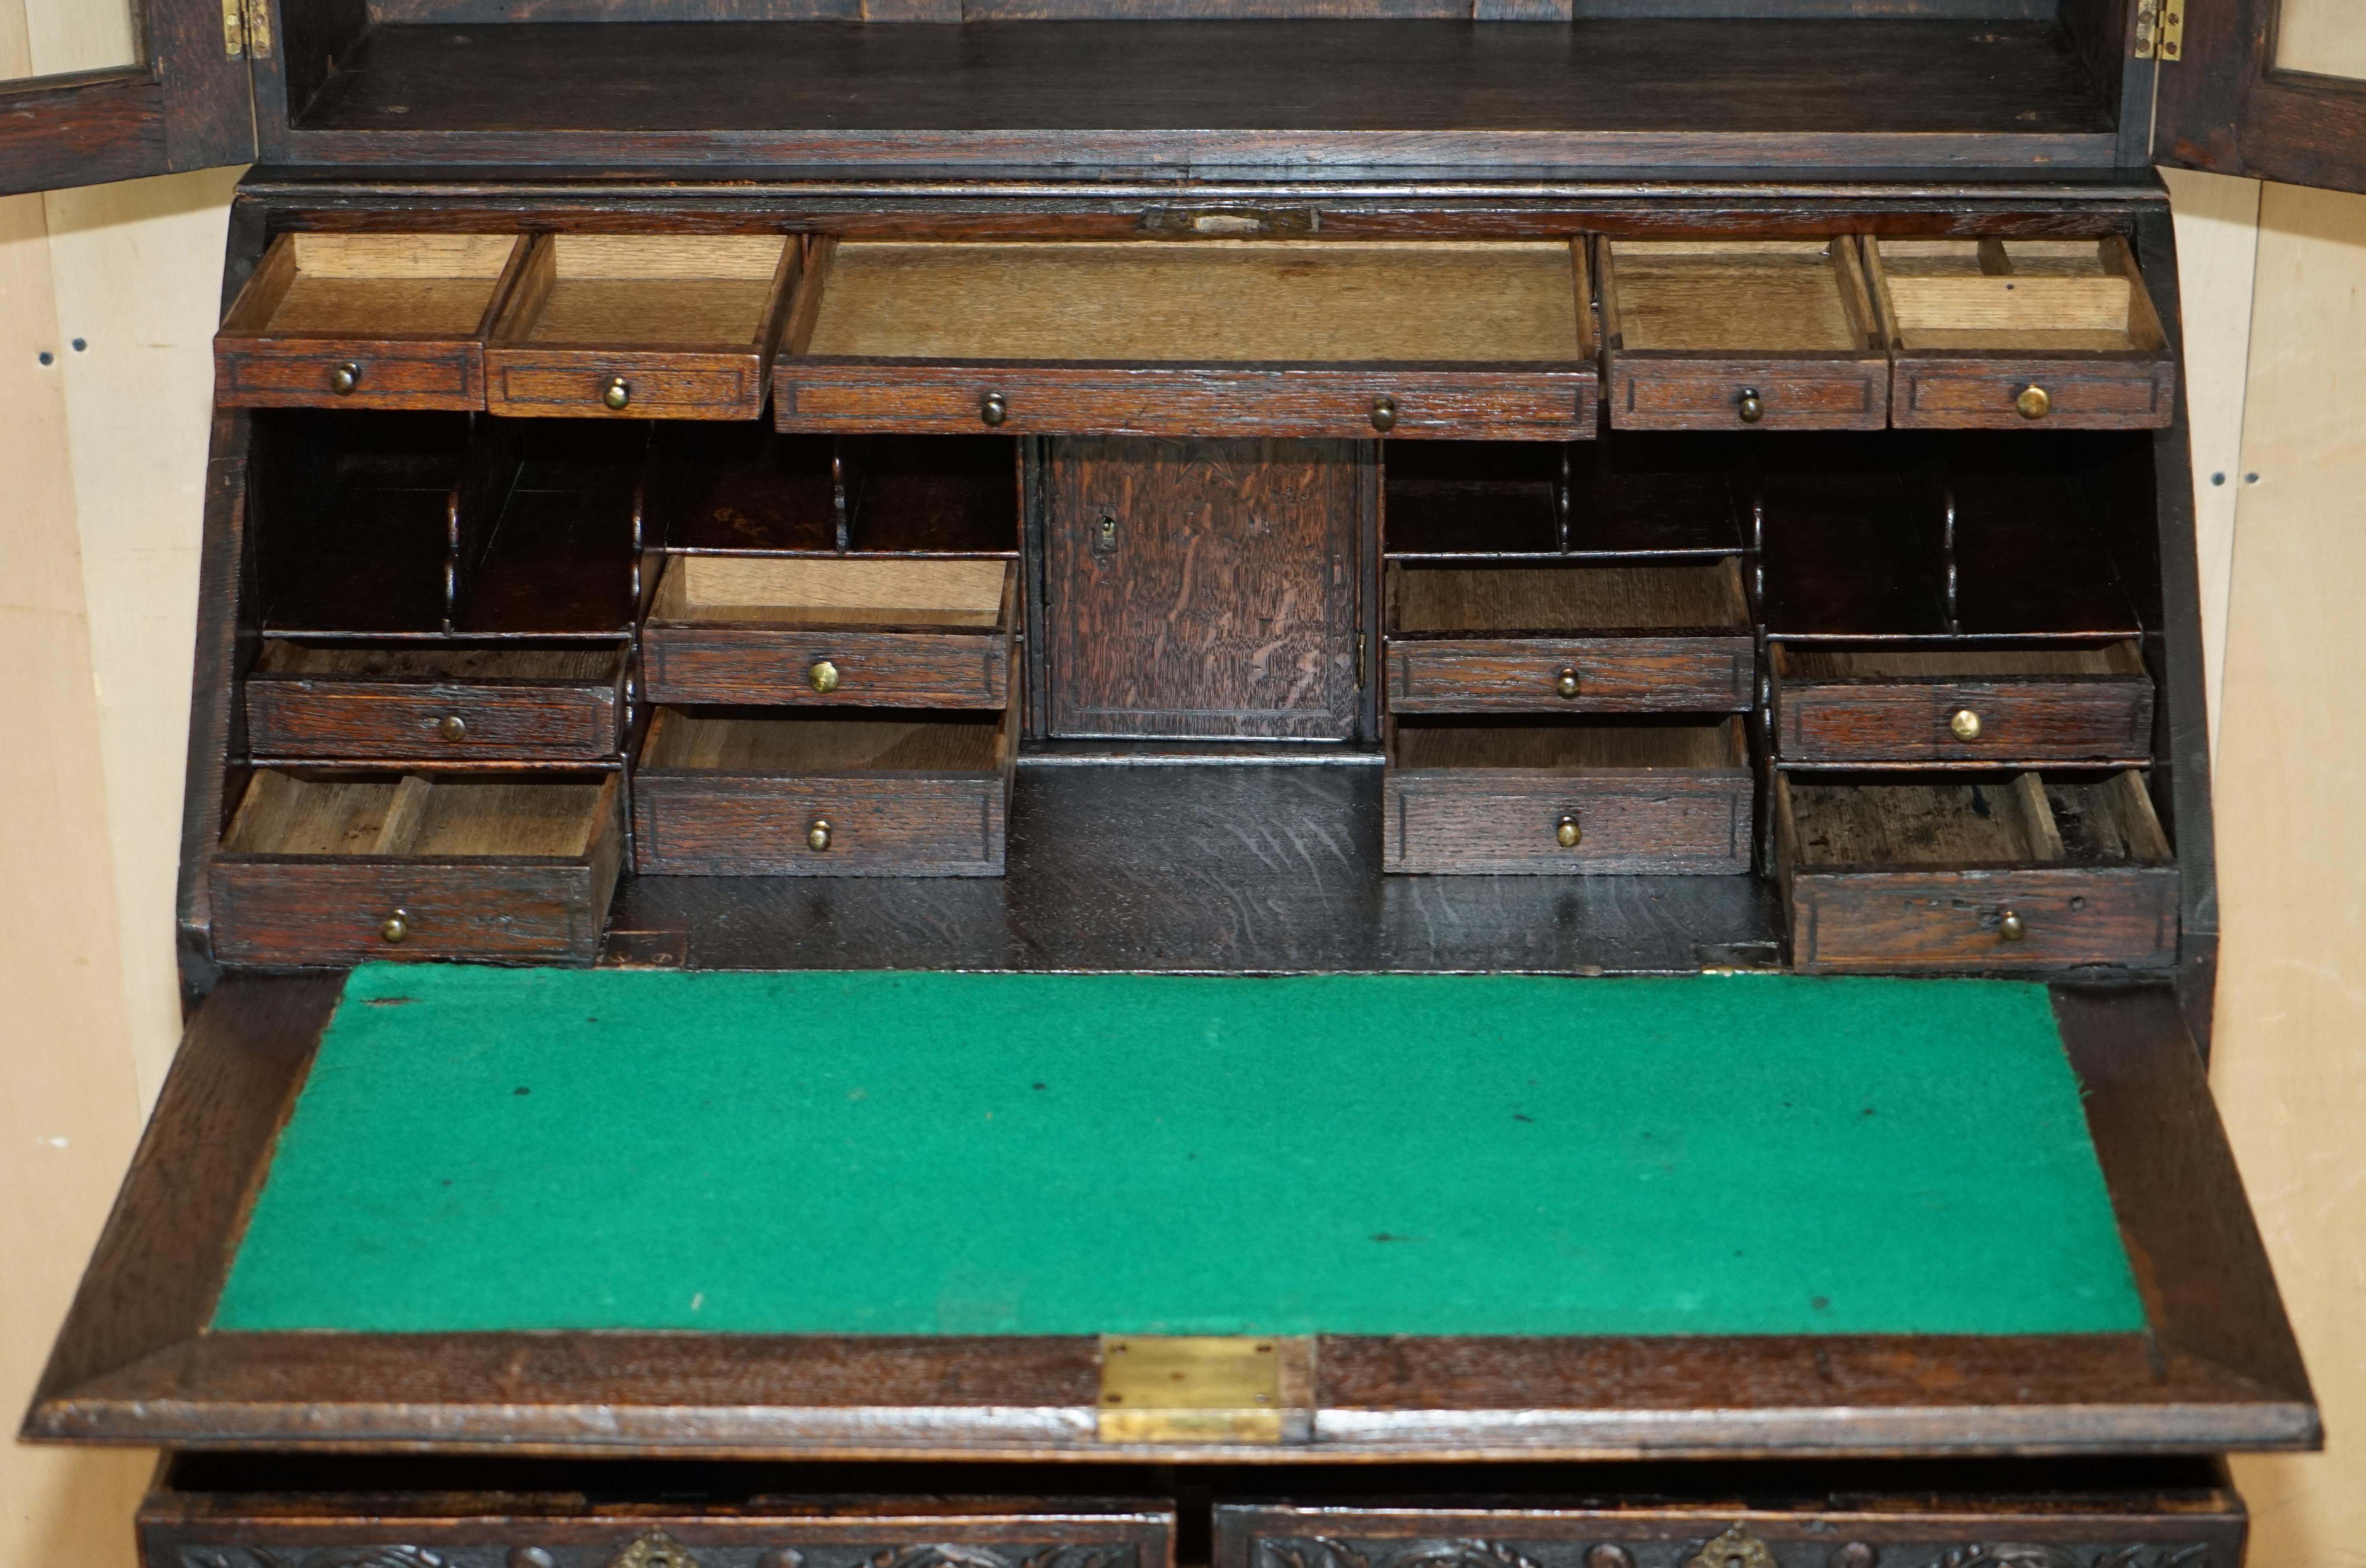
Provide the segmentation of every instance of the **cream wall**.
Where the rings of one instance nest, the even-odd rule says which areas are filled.
[[[0,655],[13,680],[16,753],[0,786],[0,1419],[21,1411],[174,1047],[171,913],[213,323],[230,174],[219,172],[0,201]],[[2366,750],[2341,721],[2359,605],[2366,605],[2366,199],[2181,175],[2173,178],[2184,265],[2226,937],[2214,1077],[2334,1435],[2325,1455],[2245,1461],[2238,1475],[2256,1515],[2254,1563],[2271,1568],[2366,1564]],[[131,1560],[128,1518],[149,1468],[147,1456],[0,1445],[0,1568],[124,1568]],[[25,44],[0,0],[0,78]]]

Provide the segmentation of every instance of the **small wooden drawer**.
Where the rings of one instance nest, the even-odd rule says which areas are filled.
[[[1656,873],[1745,874],[1751,866],[1754,786],[1741,718],[1699,723],[1448,724],[1420,721],[1393,725],[1383,786],[1385,818],[1383,870],[1393,873]]]
[[[2098,240],[1876,239],[1867,242],[1868,266],[1893,360],[1892,422],[1898,427],[2124,429],[2166,426],[2175,415],[2176,372],[2164,332],[2125,241],[2112,236]]]
[[[1797,774],[1777,774],[1774,784],[1776,870],[1786,897],[1794,965],[1802,970],[1992,970],[2104,965],[2158,968],[2175,964],[2179,929],[2179,874],[2140,774],[2120,772],[2102,776],[2046,778],[2029,773],[1970,782],[1811,782]]]
[[[1390,564],[1387,583],[1386,702],[1395,713],[1740,711],[1752,706],[1755,649],[1747,602],[1736,562],[1728,558],[1702,564],[1470,567]]]
[[[1216,436],[1584,438],[1594,432],[1597,379],[1582,242],[1383,243],[1310,241],[957,243],[847,240],[819,243],[802,287],[777,374],[775,420],[782,430]]]
[[[668,707],[659,709],[643,749],[634,787],[635,865],[642,874],[783,875],[999,875],[1004,868],[1004,835],[1015,748],[1015,706],[1003,715],[966,714],[923,717],[886,711],[817,715]]]
[[[489,408],[495,413],[527,416],[753,420],[762,412],[772,354],[799,265],[800,248],[783,235],[558,235],[535,238],[486,349]]]
[[[591,963],[624,854],[623,794],[619,775],[562,783],[506,777],[301,774],[263,769],[254,773],[210,868],[214,955],[220,962],[274,965],[348,964],[373,958]]]
[[[1016,573],[1008,561],[994,559],[808,558],[678,556],[670,558],[642,633],[646,680],[651,702],[690,705],[898,706],[997,709],[1007,705]]]
[[[509,235],[291,233],[274,240],[215,338],[216,401],[230,406],[333,406],[470,411],[485,404],[484,336],[525,242]]]
[[[1776,643],[1772,649],[1772,727],[1779,761],[1809,764],[1953,763],[1988,765],[2112,761],[2138,767],[2150,764],[2155,690],[2134,641],[2093,647],[1950,649],[1845,649]]]
[[[266,643],[244,683],[249,751],[260,758],[376,760],[456,762],[528,761],[599,761],[619,755],[627,660],[623,649],[459,649],[315,646],[276,640]]]
[[[1855,239],[1843,236],[1809,241],[1604,241],[1599,254],[1611,423],[1632,429],[1879,429],[1887,423],[1890,369]]]

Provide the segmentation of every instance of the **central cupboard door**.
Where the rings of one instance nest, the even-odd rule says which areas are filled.
[[[1063,738],[1172,737],[1338,740],[1357,732],[1358,544],[1374,503],[1374,444],[1345,441],[1070,438],[1047,442],[1044,626],[1050,734]]]

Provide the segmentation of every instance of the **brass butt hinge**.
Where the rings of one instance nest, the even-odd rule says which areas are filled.
[[[269,0],[221,0],[221,12],[226,56],[236,59],[247,51],[258,58],[270,58],[272,53],[269,9]]]
[[[2135,59],[2158,59],[2165,62],[2175,62],[2182,59],[2183,15],[2187,0],[2138,0],[2135,20]]]
[[[1313,1340],[1305,1337],[1254,1337],[1106,1336],[1101,1338],[1098,1436],[1101,1442],[1125,1444],[1283,1444],[1313,1441]]]

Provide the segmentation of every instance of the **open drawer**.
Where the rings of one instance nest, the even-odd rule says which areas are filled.
[[[1394,873],[1747,873],[1752,858],[1754,785],[1741,717],[1705,721],[1582,722],[1394,722],[1383,786],[1385,818],[1384,870]]]
[[[767,372],[800,257],[798,244],[778,235],[545,235],[535,239],[486,347],[489,409],[501,414],[565,417],[755,419],[764,408]]]
[[[1603,327],[1612,425],[1636,429],[1879,429],[1887,424],[1889,368],[1857,243],[1852,236],[1809,240],[1603,241],[1600,251]]]
[[[666,704],[881,705],[1000,709],[1007,702],[1017,572],[1007,560],[900,558],[799,558],[682,555],[670,557],[643,630],[643,656],[650,701]]]
[[[484,336],[526,242],[509,235],[290,233],[276,238],[242,289],[215,338],[216,401],[230,406],[344,406],[461,411],[479,409],[485,401]]]
[[[1777,760],[1786,763],[1863,765],[1952,763],[1976,765],[2101,762],[2150,765],[2155,691],[2135,641],[2123,640],[2096,646],[1962,649],[1837,648],[1776,642],[1772,648],[1772,728]]]
[[[1004,835],[1015,753],[1017,711],[918,716],[879,709],[821,715],[659,707],[642,750],[634,786],[635,864],[642,874],[781,875],[999,875],[1004,868]]]
[[[2175,414],[2175,366],[2162,328],[2127,243],[2117,235],[2093,240],[1875,238],[1865,242],[1868,268],[1893,360],[1892,422],[1899,427],[2075,428],[2115,429],[2166,426]]]
[[[1585,711],[1589,712],[1739,711],[1752,705],[1755,655],[1751,618],[1737,563],[1729,558],[1705,564],[1462,566],[1390,564],[1387,577],[1386,702],[1397,713]]]
[[[437,777],[294,773],[266,768],[254,773],[210,866],[214,955],[221,963],[279,965],[350,964],[373,957],[591,963],[622,861],[624,816],[620,774],[568,782],[472,774]]]
[[[385,760],[454,762],[524,761],[598,761],[618,755],[625,704],[626,653],[621,647],[569,649],[335,646],[267,641],[243,686],[250,751],[262,758]]]
[[[929,242],[841,240],[818,243],[803,283],[777,375],[775,417],[781,430],[951,432],[997,429],[1018,434],[1369,437],[1372,435],[1574,439],[1593,434],[1597,384],[1583,242]]]
[[[1774,781],[1776,871],[1786,895],[1795,967],[1803,970],[1990,970],[2102,965],[2162,968],[2176,962],[2180,874],[2140,774],[2124,771],[2098,775],[2020,773],[1965,782],[1810,782],[1801,775],[1778,773]]]

